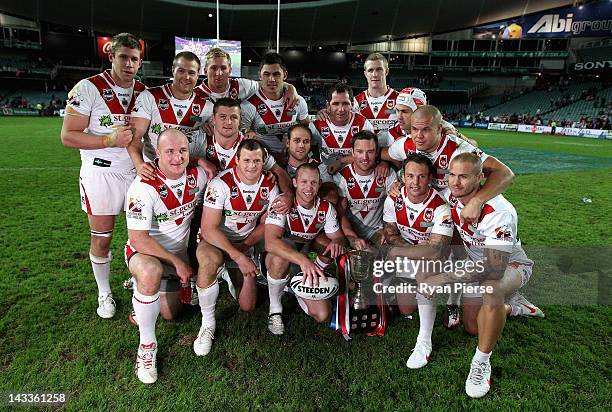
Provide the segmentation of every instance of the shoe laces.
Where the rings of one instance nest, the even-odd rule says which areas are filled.
[[[206,327],[199,333],[198,338],[198,343],[203,343],[207,340],[213,340],[214,338],[214,332],[211,327]]]
[[[479,385],[484,381],[484,374],[486,367],[486,363],[484,362],[474,362],[471,369],[469,379],[470,380],[472,384]]]
[[[115,306],[116,305],[114,300],[111,294],[105,294],[107,295],[103,295],[100,297],[100,301],[103,305],[108,306],[106,305],[111,305]]]
[[[283,324],[281,315],[277,314],[273,314],[275,315],[271,315],[269,319],[270,319],[271,324],[275,327],[279,327],[277,328],[283,327]]]
[[[139,359],[141,360],[142,364],[145,369],[150,369],[152,368],[155,357],[155,348],[154,344],[151,344],[147,345],[141,345],[142,351],[140,355],[139,353]]]

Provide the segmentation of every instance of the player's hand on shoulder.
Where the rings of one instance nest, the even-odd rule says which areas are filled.
[[[344,166],[342,162],[338,159],[335,160],[334,160],[327,166],[327,170],[330,175],[332,175],[338,172]]]
[[[152,180],[156,178],[156,173],[154,165],[152,162],[143,162],[142,164],[136,167],[136,171],[138,175],[139,176],[144,180]]]
[[[287,214],[290,210],[294,200],[294,195],[291,193],[283,193],[274,200],[271,206],[271,211],[277,214]]]
[[[389,175],[390,171],[390,167],[389,163],[385,161],[381,161],[377,166],[375,170],[375,176],[377,177],[381,177],[385,180]]]
[[[297,90],[293,87],[288,87],[286,91],[285,92],[285,108],[288,109],[292,109],[297,105],[298,101],[298,97]]]
[[[398,180],[394,182],[391,184],[388,194],[395,197],[399,196],[400,193],[403,186],[402,182]]]
[[[214,133],[214,126],[213,126],[211,121],[209,120],[205,122],[200,126],[203,132],[210,136],[212,136]]]
[[[474,197],[467,203],[460,213],[460,220],[467,222],[471,224],[477,223],[482,211],[483,205],[478,199]]]
[[[327,109],[322,109],[318,111],[316,116],[316,120],[322,121],[326,121],[330,120],[330,118],[329,113]]]
[[[208,180],[211,180],[218,174],[218,170],[216,166],[211,162],[207,160],[203,159],[198,159],[198,164],[205,172],[208,178]]]
[[[257,139],[257,136],[255,131],[250,130],[246,130],[243,134],[246,140],[247,139]]]

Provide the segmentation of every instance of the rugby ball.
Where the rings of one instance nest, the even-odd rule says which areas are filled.
[[[291,278],[290,286],[296,296],[304,299],[313,300],[322,300],[327,299],[335,295],[338,291],[339,287],[337,279],[332,277],[327,277],[327,281],[320,277],[319,278],[319,283],[317,287],[313,287],[308,279],[306,284],[302,283],[303,274],[301,272]]]

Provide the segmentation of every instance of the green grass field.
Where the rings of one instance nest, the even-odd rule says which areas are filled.
[[[288,333],[277,339],[266,330],[266,302],[248,317],[240,313],[224,286],[217,307],[217,337],[211,354],[197,359],[191,346],[201,322],[198,309],[177,322],[157,322],[159,380],[154,386],[142,386],[132,372],[138,340],[137,330],[127,320],[132,298],[120,285],[129,276],[121,255],[126,237],[125,220],[120,217],[113,242],[112,284],[119,311],[113,320],[102,320],[96,316],[96,289],[87,253],[89,237],[85,215],[80,209],[78,190],[79,151],[62,148],[59,138],[61,119],[0,117],[0,129],[3,206],[0,216],[0,392],[62,392],[70,396],[64,410],[301,410],[459,410],[612,410],[610,307],[605,305],[540,305],[547,315],[545,319],[510,319],[492,357],[493,389],[483,400],[471,400],[464,394],[464,383],[477,340],[459,330],[447,331],[438,323],[434,329],[432,362],[425,368],[414,372],[404,367],[418,332],[418,320],[394,319],[385,338],[358,337],[349,343],[302,314],[292,299],[285,299]],[[513,168],[518,176],[506,195],[518,210],[521,236],[526,248],[569,247],[594,248],[611,256],[612,141],[475,130],[463,131],[480,142],[480,146]],[[546,276],[537,261],[533,281]],[[590,273],[588,261],[576,271]],[[591,197],[593,203],[582,203],[582,197]]]

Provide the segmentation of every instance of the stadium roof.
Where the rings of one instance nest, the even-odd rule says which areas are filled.
[[[318,1],[281,1],[281,47],[329,44],[350,44],[380,41],[426,34],[452,31],[557,7],[574,4],[571,0],[371,0],[322,0]],[[146,38],[159,38],[162,33],[171,33],[180,36],[216,38],[215,3],[189,0],[57,0],[53,1],[37,0],[1,0],[0,11],[27,18],[89,29],[110,34],[125,31],[132,32]],[[220,15],[221,39],[243,40],[243,45],[275,47],[276,31],[276,0],[235,1],[230,0],[221,5]]]

